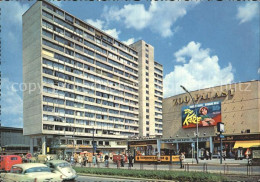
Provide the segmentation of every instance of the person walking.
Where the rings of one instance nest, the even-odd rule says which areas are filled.
[[[209,158],[209,152],[210,151],[206,150],[206,160],[210,159]]]
[[[184,163],[185,157],[184,153],[181,153],[180,157],[179,155],[180,163],[180,168],[184,168]]]
[[[108,162],[109,156],[107,155],[106,154],[104,160],[105,158],[105,167],[108,167]]]
[[[83,163],[82,156],[80,154],[77,159],[78,162],[81,167],[82,167]]]
[[[96,156],[94,155],[93,154],[92,161],[93,165],[95,166],[97,162]]]
[[[129,167],[133,167],[133,156],[130,154],[128,158],[129,162]]]
[[[226,152],[225,149],[222,153],[222,156],[225,162],[226,156]]]
[[[121,167],[124,167],[124,155],[122,153],[120,157],[121,163]]]
[[[87,158],[85,154],[83,157],[83,165],[86,166],[87,160]]]

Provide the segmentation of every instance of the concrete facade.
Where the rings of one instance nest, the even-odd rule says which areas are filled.
[[[138,51],[139,61],[139,103],[140,107],[139,108],[139,128],[140,136],[145,137],[162,136],[162,113],[163,83],[163,67],[159,63],[155,62],[154,57],[154,47],[141,40],[131,45],[135,49]]]
[[[153,47],[149,44],[149,65],[149,77],[143,75],[145,67],[143,57],[145,49],[134,48],[134,46],[128,46],[105,33],[79,19],[48,2],[40,1],[34,4],[23,16],[23,81],[27,85],[27,89],[24,93],[24,135],[29,135],[34,137],[43,136],[42,143],[48,143],[47,136],[62,137],[87,137],[91,142],[93,131],[96,139],[121,139],[138,136],[151,136],[162,135],[162,73],[163,67],[158,63],[154,62],[154,52]],[[144,126],[143,122],[145,122],[141,113],[146,112],[140,112],[141,102],[147,95],[146,91],[150,91],[148,100],[149,104],[149,125]],[[144,90],[139,86],[148,78],[148,87]],[[155,88],[155,78],[160,73],[158,88]],[[149,128],[149,132],[146,132],[146,128]],[[43,146],[44,152],[47,147]],[[155,104],[157,100],[157,107]],[[155,110],[156,106],[158,111]]]
[[[249,81],[251,82],[238,83],[227,85],[219,86],[211,88],[190,92],[194,99],[196,104],[205,103],[216,101],[221,101],[221,119],[225,126],[225,132],[222,134],[226,135],[251,134],[260,134],[260,81]],[[176,136],[180,138],[189,138],[194,137],[194,133],[196,133],[196,128],[182,128],[181,108],[186,105],[191,105],[193,104],[188,94],[185,93],[164,99],[163,102],[163,123],[164,121],[163,130],[163,134],[165,138],[176,138]],[[217,126],[210,126],[208,127],[199,127],[199,137],[209,137],[216,136],[217,130]]]

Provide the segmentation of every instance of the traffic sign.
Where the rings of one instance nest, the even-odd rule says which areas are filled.
[[[194,148],[194,143],[191,143],[191,147]]]
[[[220,138],[225,138],[225,136],[221,134],[220,135],[219,134]]]

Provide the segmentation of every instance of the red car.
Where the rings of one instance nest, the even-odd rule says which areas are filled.
[[[20,156],[16,155],[2,155],[0,159],[0,171],[5,171],[9,172],[14,164],[21,164],[22,162],[22,158]]]

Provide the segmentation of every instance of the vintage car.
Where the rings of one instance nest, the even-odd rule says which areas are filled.
[[[40,163],[27,163],[25,164],[16,164],[12,166],[10,173],[1,173],[0,177],[0,181],[3,182],[25,182],[29,181],[46,182],[50,182],[54,181],[56,182],[60,182],[64,179],[62,179],[62,175],[59,173],[51,172],[51,169],[45,165]]]
[[[67,161],[61,160],[49,160],[51,161],[47,161],[46,164],[52,171],[61,173],[63,181],[64,180],[76,180],[74,179],[78,176],[77,175],[74,169],[72,169],[71,165]]]
[[[10,171],[12,166],[16,164],[21,164],[22,162],[22,158],[20,156],[16,155],[3,155],[1,156],[0,157],[0,171],[4,171],[8,172]]]

